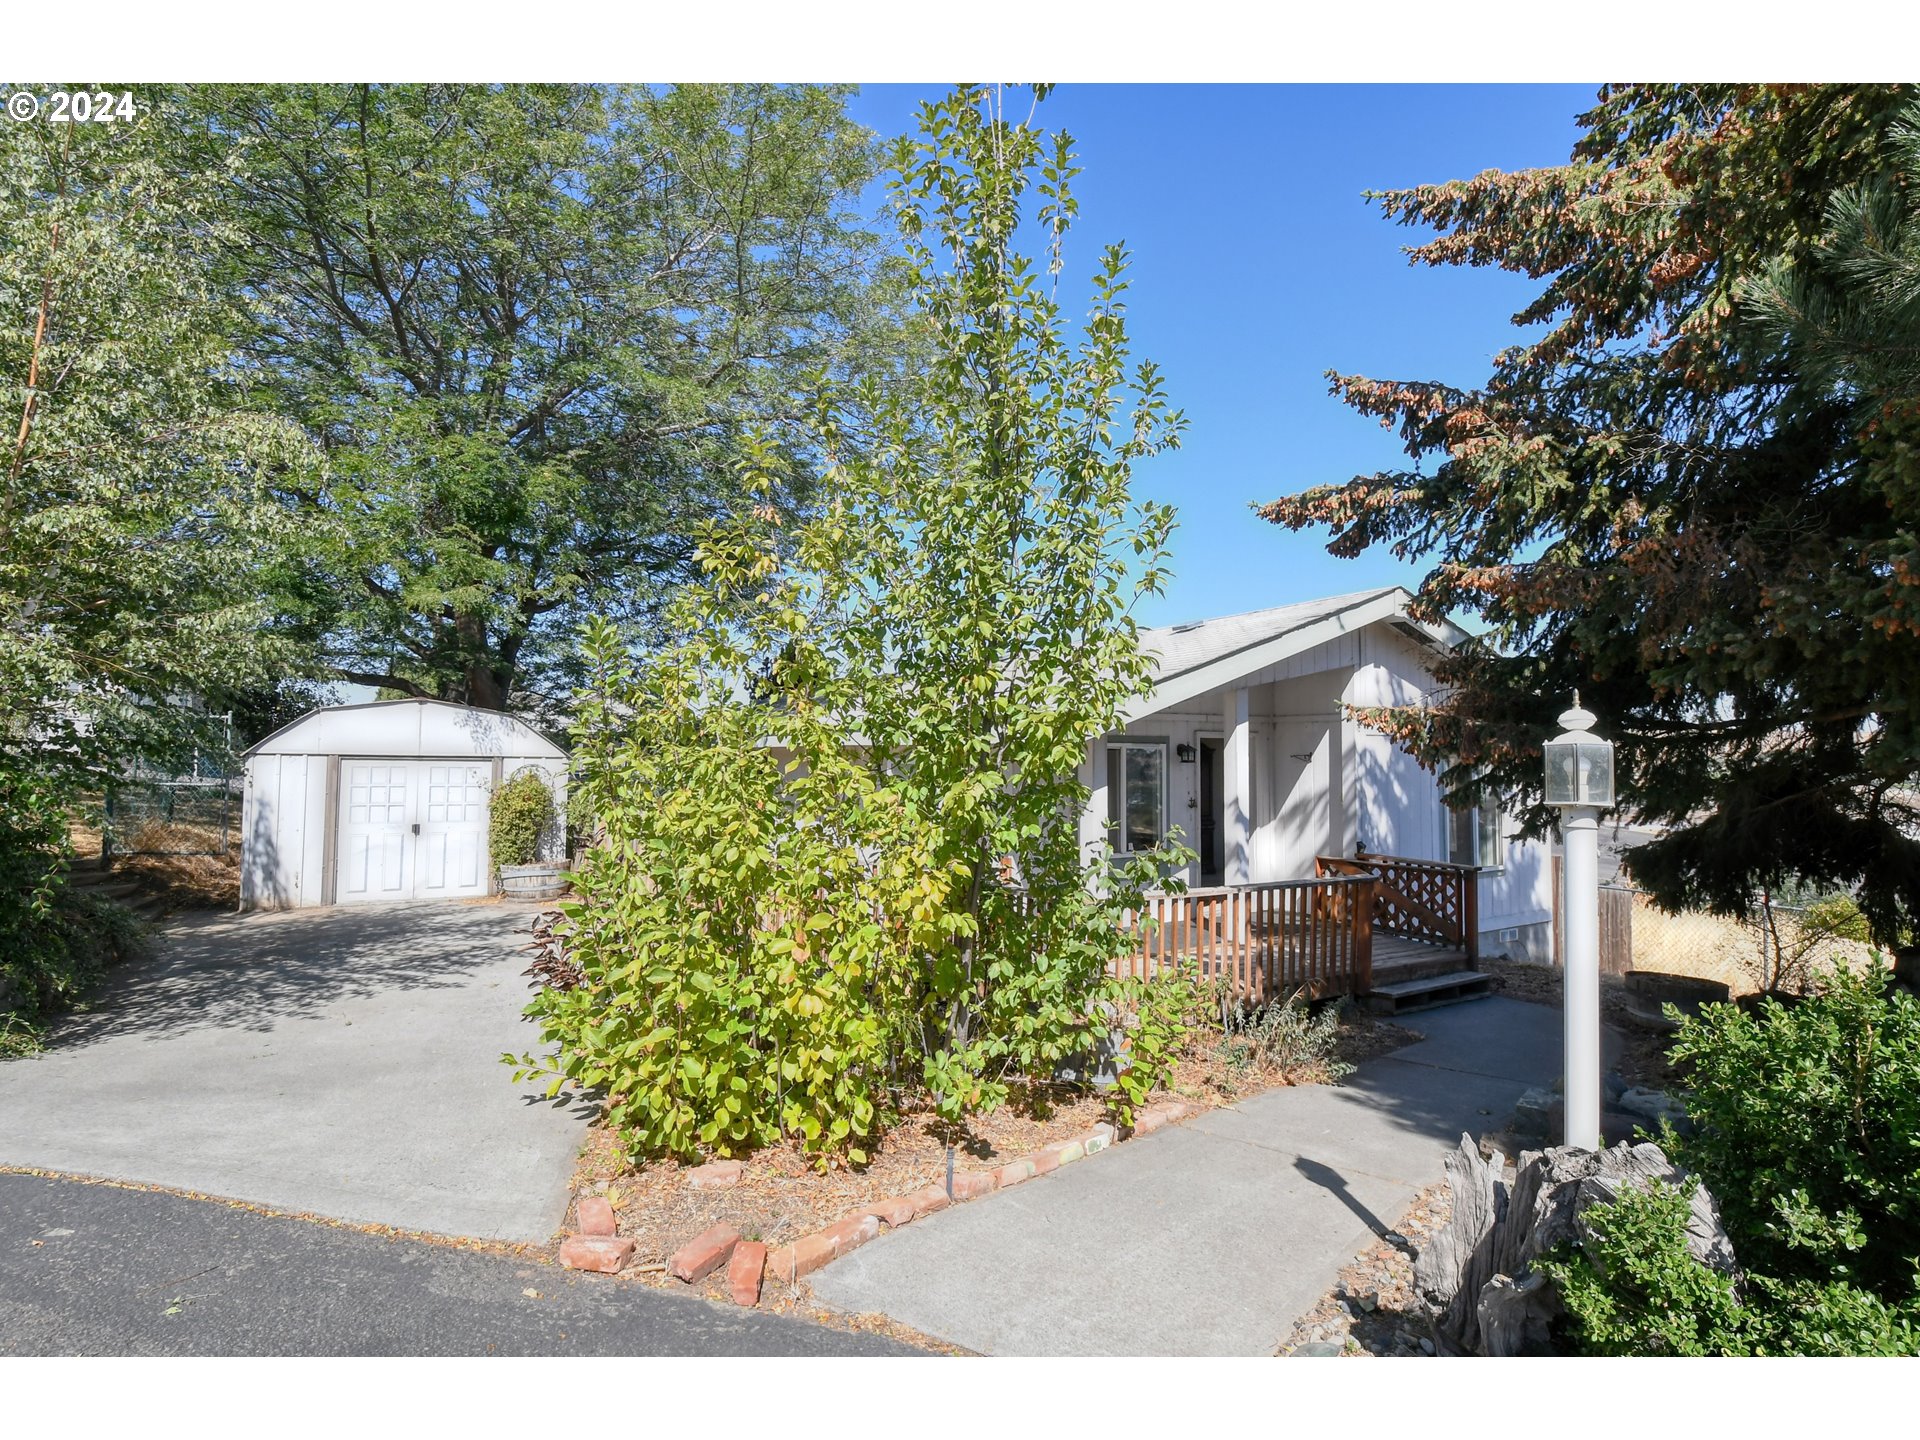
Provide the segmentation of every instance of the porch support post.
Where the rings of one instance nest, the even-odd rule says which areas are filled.
[[[1225,830],[1224,881],[1231,887],[1251,884],[1251,755],[1250,690],[1243,687],[1231,691],[1224,717],[1223,792],[1221,810]]]
[[[1350,855],[1350,804],[1347,781],[1348,768],[1347,729],[1343,713],[1337,707],[1327,732],[1327,769],[1326,790],[1328,810],[1328,831],[1325,850],[1321,853],[1334,857],[1345,858]]]
[[[1104,735],[1092,742],[1089,766],[1089,799],[1080,821],[1080,838],[1083,855],[1089,859],[1096,857],[1107,840],[1106,825],[1109,813],[1108,739]]]

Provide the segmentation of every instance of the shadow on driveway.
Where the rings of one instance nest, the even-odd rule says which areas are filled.
[[[57,1029],[45,1054],[0,1064],[0,1162],[181,1188],[348,1220],[437,1233],[525,1241],[549,1239],[563,1219],[573,1163],[597,1103],[573,1089],[548,1099],[544,1084],[516,1084],[502,1056],[539,1050],[538,1031],[521,1016],[530,992],[525,971],[533,907],[439,903],[200,919],[163,930],[154,956],[109,977],[109,1003]]]
[[[437,904],[349,907],[242,915],[199,915],[164,928],[151,955],[108,974],[96,1010],[67,1019],[53,1034],[52,1044],[62,1050],[117,1036],[157,1037],[204,1027],[269,1031],[284,1020],[313,1015],[340,1000],[421,989],[445,989],[467,983],[478,970],[499,965],[504,931],[518,930],[523,946],[535,909],[526,906]]]

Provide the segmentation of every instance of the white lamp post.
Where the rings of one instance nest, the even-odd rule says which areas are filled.
[[[1545,743],[1546,803],[1559,807],[1563,854],[1562,922],[1564,981],[1564,1144],[1592,1150],[1600,1148],[1601,1074],[1598,933],[1598,817],[1614,804],[1613,745],[1590,732],[1596,717],[1580,707],[1577,691],[1573,707],[1558,718],[1565,732]]]

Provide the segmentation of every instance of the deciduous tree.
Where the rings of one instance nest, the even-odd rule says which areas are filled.
[[[175,97],[176,112],[231,164],[238,238],[230,276],[256,322],[245,351],[263,400],[313,434],[328,457],[325,486],[286,498],[323,545],[287,575],[282,595],[324,646],[327,675],[400,693],[536,711],[566,695],[575,633],[587,613],[644,625],[684,573],[696,525],[735,500],[731,463],[743,424],[778,426],[797,416],[796,380],[858,352],[874,274],[874,247],[850,207],[877,164],[873,138],[844,115],[844,90],[826,86],[363,85],[195,87]]]
[[[893,192],[929,357],[900,384],[830,388],[811,427],[827,463],[820,511],[796,526],[765,502],[708,531],[700,553],[705,579],[676,602],[674,643],[636,661],[602,628],[588,647],[597,667],[578,738],[583,782],[605,840],[588,857],[569,940],[584,983],[535,1001],[564,1072],[617,1095],[612,1116],[644,1149],[743,1148],[783,1131],[862,1160],[888,1109],[927,1095],[952,1122],[997,1107],[1014,1087],[1090,1061],[1118,1006],[1144,1004],[1121,1105],[1161,1080],[1179,1029],[1171,1009],[1111,982],[1107,966],[1126,943],[1121,912],[1158,873],[1147,857],[1122,870],[1082,849],[1077,823],[1089,796],[1077,768],[1151,678],[1131,611],[1163,583],[1171,510],[1133,497],[1133,466],[1176,441],[1181,424],[1152,365],[1131,360],[1125,326],[1126,255],[1116,246],[1100,257],[1084,331],[1072,339],[1053,290],[1074,204],[1071,142],[1004,113],[998,90],[962,89],[922,112],[920,137],[899,146]],[[782,489],[781,456],[759,447],[742,469],[764,501]],[[1023,222],[1048,247],[1039,266],[1017,250]]]

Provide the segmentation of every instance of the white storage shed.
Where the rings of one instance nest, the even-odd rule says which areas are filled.
[[[522,721],[500,713],[431,700],[400,700],[321,708],[279,729],[246,752],[240,884],[242,910],[487,895],[495,884],[488,851],[489,798],[496,785],[528,768],[542,772],[564,814],[567,757],[562,750]],[[543,842],[543,859],[561,859],[564,827],[557,822]]]

